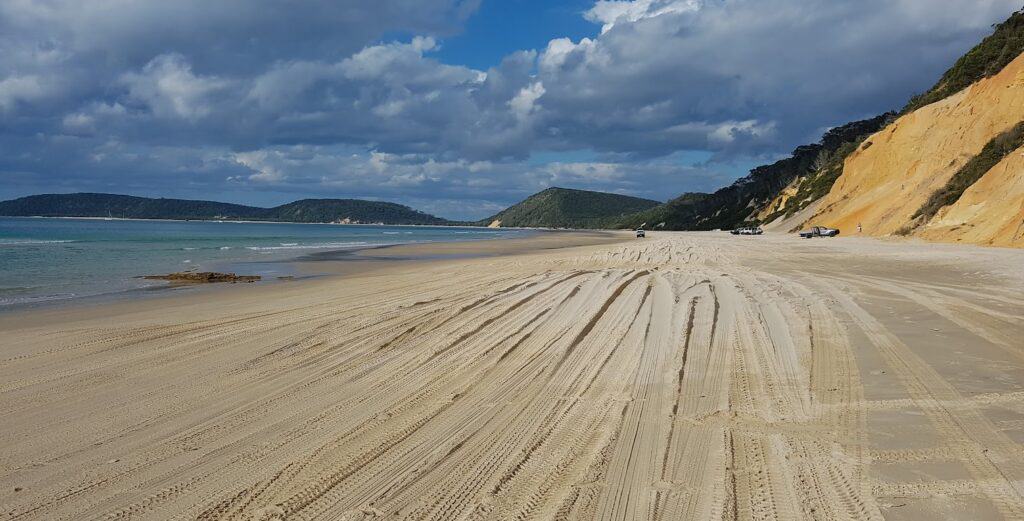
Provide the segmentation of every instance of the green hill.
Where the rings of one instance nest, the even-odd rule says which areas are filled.
[[[406,224],[425,224],[440,225],[451,224],[447,220],[414,210],[406,206],[394,203],[347,199],[307,199],[293,202],[270,209],[267,218],[271,220],[293,222],[333,222],[347,218],[366,223]]]
[[[615,228],[637,228],[643,226],[647,228],[680,229],[684,222],[677,222],[678,219],[691,214],[695,206],[708,198],[711,194],[690,192],[682,195],[668,202],[647,210],[627,216],[615,224]]]
[[[86,217],[107,217],[161,219],[211,219],[215,218],[230,219],[252,219],[259,218],[264,209],[220,202],[139,197],[123,195],[92,193],[75,193],[73,194],[50,194],[36,195],[0,202],[0,215],[11,216]]]
[[[488,225],[499,220],[502,227],[594,228],[610,227],[626,216],[654,208],[661,204],[656,201],[615,194],[552,187],[533,195],[521,202],[477,224]]]
[[[209,201],[137,197],[124,195],[94,193],[44,194],[0,202],[0,216],[88,217],[104,217],[154,219],[213,220],[258,220],[309,223],[347,221],[365,223],[437,225],[451,224],[449,221],[393,203],[345,199],[316,199],[302,200],[272,208],[265,208]]]

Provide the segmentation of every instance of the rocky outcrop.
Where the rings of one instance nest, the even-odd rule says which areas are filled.
[[[237,275],[233,273],[203,272],[179,272],[163,275],[148,275],[140,277],[149,280],[164,280],[176,283],[184,283],[188,284],[199,283],[237,283],[242,282],[249,283],[261,280],[261,276],[251,275]]]

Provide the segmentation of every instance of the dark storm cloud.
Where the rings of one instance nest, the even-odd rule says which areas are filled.
[[[664,199],[684,190],[712,189],[728,181],[729,164],[776,156],[818,136],[827,127],[895,108],[931,83],[944,68],[1019,5],[1017,0],[948,0],[938,9],[934,0],[649,0],[598,2],[584,15],[595,24],[595,37],[578,41],[556,38],[544,49],[515,52],[485,72],[436,60],[433,53],[472,14],[477,2],[448,0],[385,0],[370,2],[191,1],[166,2],[11,0],[0,5],[0,173],[7,182],[0,196],[47,190],[94,190],[205,195],[259,192],[278,196],[339,195],[396,199],[456,217],[482,216],[497,207],[545,186],[561,185],[621,192]],[[591,151],[589,160],[528,161],[536,153]],[[693,164],[676,156],[682,150],[707,151],[713,163]],[[396,34],[410,34],[399,41],[382,40]]]

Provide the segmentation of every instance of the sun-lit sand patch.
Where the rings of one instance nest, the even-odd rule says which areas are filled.
[[[851,519],[1024,518],[1024,459],[1020,434],[1024,420],[1024,279],[1009,266],[1021,265],[1023,251],[840,239],[801,240],[790,236],[735,237],[709,233],[654,233],[642,240],[480,258],[397,264],[366,273],[121,305],[0,319],[0,516],[4,519],[374,519]]]

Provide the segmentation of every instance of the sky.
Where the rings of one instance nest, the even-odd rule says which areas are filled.
[[[450,219],[480,219],[549,186],[600,190],[666,201],[686,191],[713,191],[745,175],[750,168],[782,158],[799,145],[816,141],[827,128],[900,108],[911,95],[927,90],[954,61],[1022,5],[1020,0],[411,0],[218,0],[5,0],[0,3],[0,200],[32,194],[86,191],[215,200],[270,206],[305,197],[337,197],[395,201]]]

